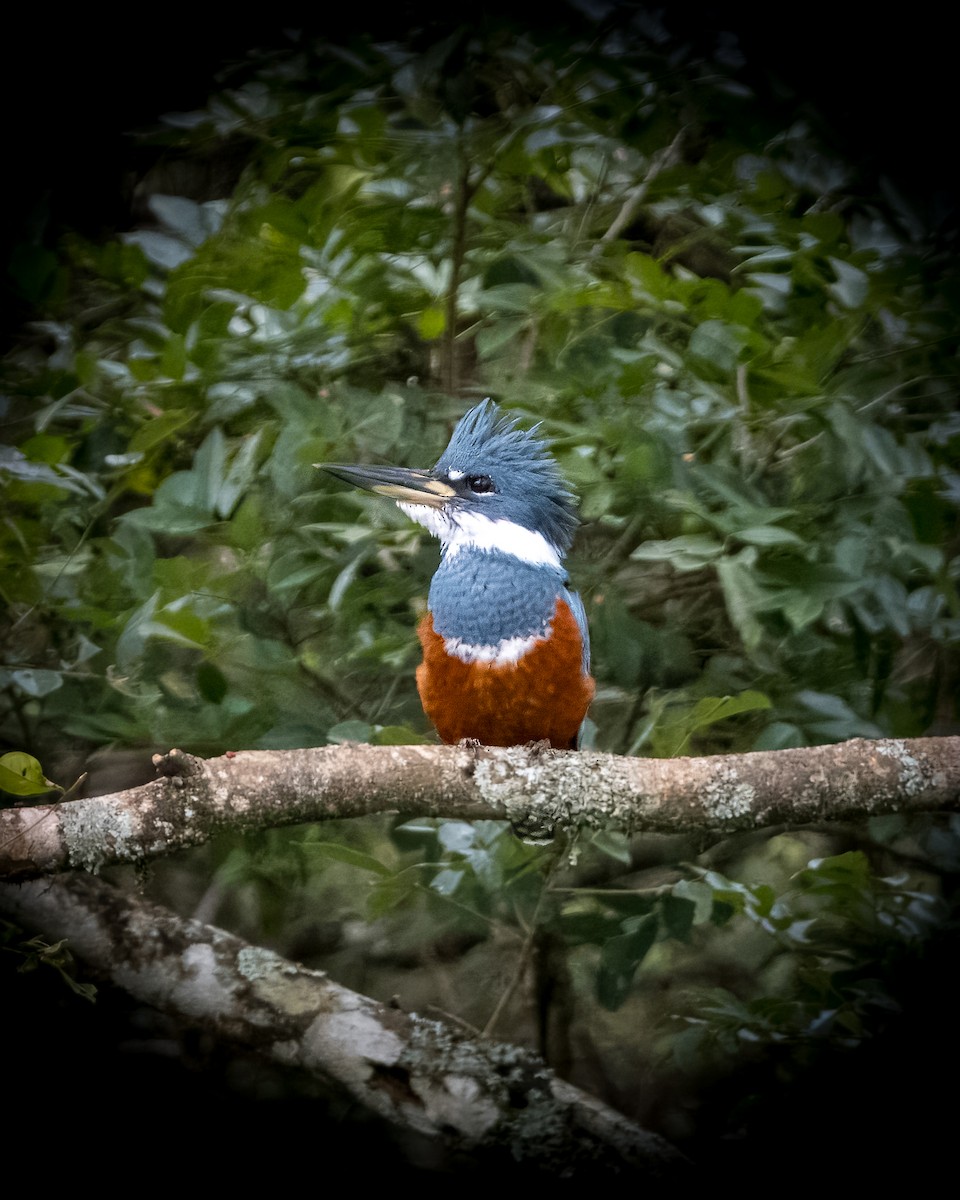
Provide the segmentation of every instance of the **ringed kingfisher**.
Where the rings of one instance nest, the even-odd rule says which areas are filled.
[[[417,630],[424,654],[415,676],[423,708],[445,744],[467,739],[494,746],[510,746],[545,740],[558,749],[576,748],[583,720],[594,693],[585,609],[578,593],[571,591],[563,561],[578,523],[575,504],[556,463],[535,429],[524,431],[489,399],[470,409],[457,424],[447,447],[432,470],[358,465],[316,464],[341,480],[395,500],[399,508],[441,540],[441,560],[429,588],[428,609]]]

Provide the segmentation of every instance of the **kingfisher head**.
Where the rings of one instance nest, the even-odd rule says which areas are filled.
[[[340,479],[394,500],[405,513],[440,539],[445,556],[467,550],[500,551],[534,563],[557,566],[569,547],[578,523],[574,499],[537,428],[523,431],[514,418],[504,416],[489,398],[468,411],[456,426],[449,444],[433,468],[426,470],[404,468],[334,464],[316,464]]]

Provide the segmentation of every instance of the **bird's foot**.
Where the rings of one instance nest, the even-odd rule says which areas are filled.
[[[552,742],[548,739],[537,739],[526,743],[524,747],[532,757],[541,757],[548,751],[552,749]]]

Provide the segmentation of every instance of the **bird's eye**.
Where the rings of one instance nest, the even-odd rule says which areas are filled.
[[[471,475],[466,477],[465,481],[468,488],[475,493],[481,494],[493,492],[495,489],[494,483],[491,477],[487,475]]]

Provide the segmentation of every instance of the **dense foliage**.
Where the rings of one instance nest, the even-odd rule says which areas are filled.
[[[544,431],[580,499],[584,522],[570,566],[589,613],[598,690],[588,740],[603,751],[660,756],[810,745],[857,736],[912,736],[956,729],[960,622],[954,265],[895,187],[861,193],[855,166],[826,153],[809,125],[756,100],[732,43],[711,59],[653,31],[562,42],[508,30],[410,44],[300,40],[250,58],[202,111],[172,114],[147,136],[155,164],[139,185],[140,225],[105,244],[73,235],[51,251],[22,246],[15,278],[40,311],[5,361],[7,445],[1,449],[5,618],[0,722],[9,747],[36,755],[56,782],[69,786],[76,759],[103,745],[196,751],[431,739],[414,690],[415,626],[438,554],[435,542],[382,500],[345,491],[312,468],[321,460],[430,465],[468,402],[488,394]],[[583,840],[572,859],[522,844],[502,825],[441,822],[319,830],[216,850],[224,920],[338,971],[345,982],[392,995],[399,958],[468,963],[448,990],[477,1026],[491,1018],[490,959],[468,957],[536,943],[539,982],[560,978],[572,997],[556,1008],[564,1037],[500,1019],[500,1035],[536,1037],[575,1072],[649,1118],[624,1077],[664,1051],[696,1076],[706,1061],[756,1045],[798,1047],[788,1074],[817,1046],[852,1045],[881,1029],[892,1002],[885,972],[942,920],[958,849],[947,823],[885,821],[837,835],[802,830],[761,845],[708,847],[682,838],[632,846],[613,830]],[[687,1017],[623,1054],[621,1014],[629,1021]],[[326,943],[303,929],[318,904],[332,915]],[[389,973],[372,967],[382,941],[393,947]],[[684,999],[660,994],[676,978],[695,986]],[[662,1124],[684,1136],[683,1100]],[[573,1024],[594,1010],[592,1034]]]

